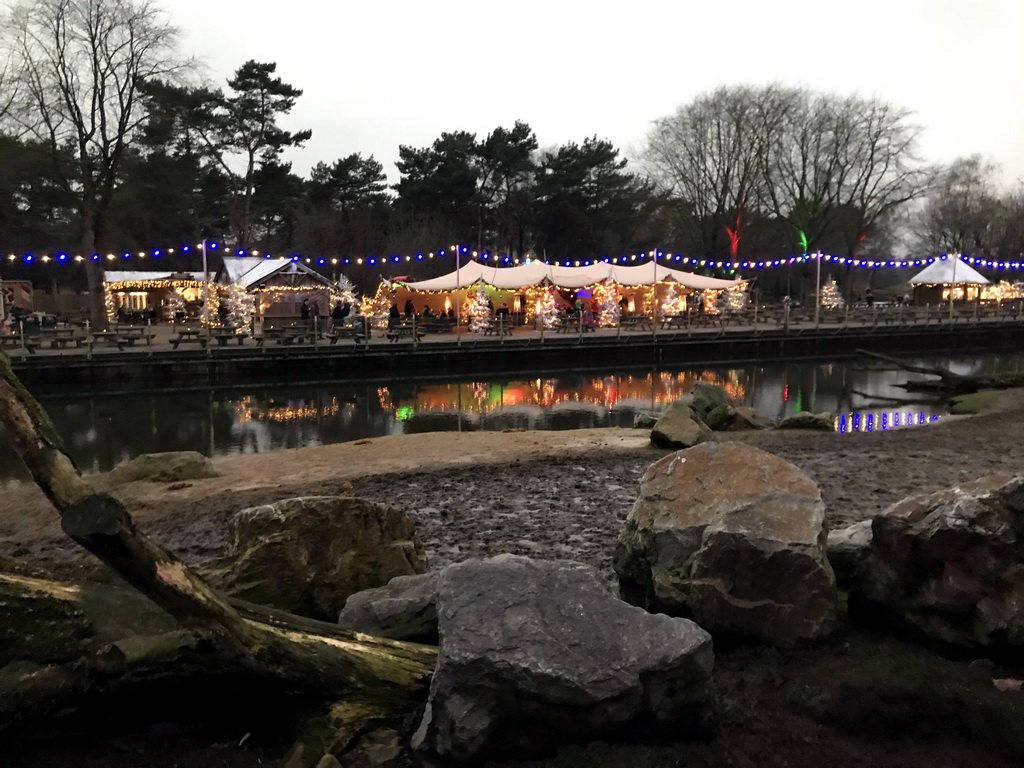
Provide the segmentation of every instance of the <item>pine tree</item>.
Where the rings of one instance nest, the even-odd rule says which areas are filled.
[[[236,333],[242,333],[248,328],[253,317],[255,306],[255,298],[241,283],[232,283],[221,289],[220,301],[225,307],[227,311],[224,321],[226,325],[236,329]]]
[[[481,282],[478,286],[476,291],[469,297],[466,311],[469,318],[468,330],[471,332],[482,332],[488,325],[490,321],[490,309],[488,305],[488,299],[485,287]]]
[[[602,327],[611,327],[618,324],[621,311],[619,303],[621,297],[619,293],[617,284],[611,281],[603,281],[594,287],[594,299],[597,305],[598,315],[598,325]]]
[[[669,281],[659,310],[662,317],[677,315],[684,313],[686,304],[685,297],[678,292],[675,283]]]
[[[826,283],[821,286],[820,301],[820,306],[825,309],[832,310],[844,308],[844,300],[838,287],[835,279],[830,277]]]
[[[530,288],[528,292],[528,299],[533,312],[533,316],[541,319],[543,327],[547,329],[554,328],[558,321],[559,311],[552,287],[549,283],[545,282],[540,285]]]
[[[739,286],[725,290],[721,295],[719,302],[724,310],[732,312],[737,312],[743,310],[747,305],[749,298],[749,294],[746,283]]]

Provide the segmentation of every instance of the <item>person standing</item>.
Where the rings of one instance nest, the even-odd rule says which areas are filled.
[[[303,299],[300,305],[300,319],[303,321],[308,321],[310,317],[311,309],[310,304],[307,298],[303,298]]]

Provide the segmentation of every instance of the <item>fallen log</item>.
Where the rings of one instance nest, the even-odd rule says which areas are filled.
[[[1004,389],[1024,387],[1024,374],[1009,374],[989,376],[969,376],[958,374],[940,366],[924,366],[909,363],[899,358],[858,348],[858,354],[889,363],[909,372],[937,376],[939,381],[911,381],[895,385],[909,392],[928,393],[944,396],[968,394],[988,389]]]
[[[418,701],[425,693],[436,659],[436,648],[377,638],[324,625],[312,626],[309,621],[287,614],[248,609],[241,612],[175,556],[137,529],[127,510],[116,498],[98,492],[79,474],[44,410],[12,373],[9,358],[0,351],[0,419],[37,484],[59,512],[63,531],[109,566],[129,584],[173,617],[200,644],[208,644],[226,661],[303,690],[338,696],[358,691],[393,702],[399,700]]]

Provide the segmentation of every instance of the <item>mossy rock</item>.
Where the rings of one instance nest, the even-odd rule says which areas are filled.
[[[955,397],[950,401],[949,412],[954,415],[971,415],[981,413],[993,407],[999,399],[1001,392],[994,390],[985,390],[978,392]]]

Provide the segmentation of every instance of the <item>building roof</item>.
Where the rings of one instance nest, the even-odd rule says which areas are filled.
[[[976,284],[987,284],[991,282],[958,256],[956,257],[943,257],[935,261],[908,281],[911,284],[922,284],[926,285],[971,283]]]
[[[159,272],[139,270],[116,270],[108,271],[104,270],[103,282],[109,283],[179,280],[188,280],[200,282],[204,280],[204,272]]]
[[[334,285],[331,281],[303,263],[286,258],[268,258],[256,256],[245,256],[241,257],[224,257],[222,266],[217,274],[217,283],[241,283],[248,289],[253,289],[261,283],[279,275],[302,275],[328,286]]]

